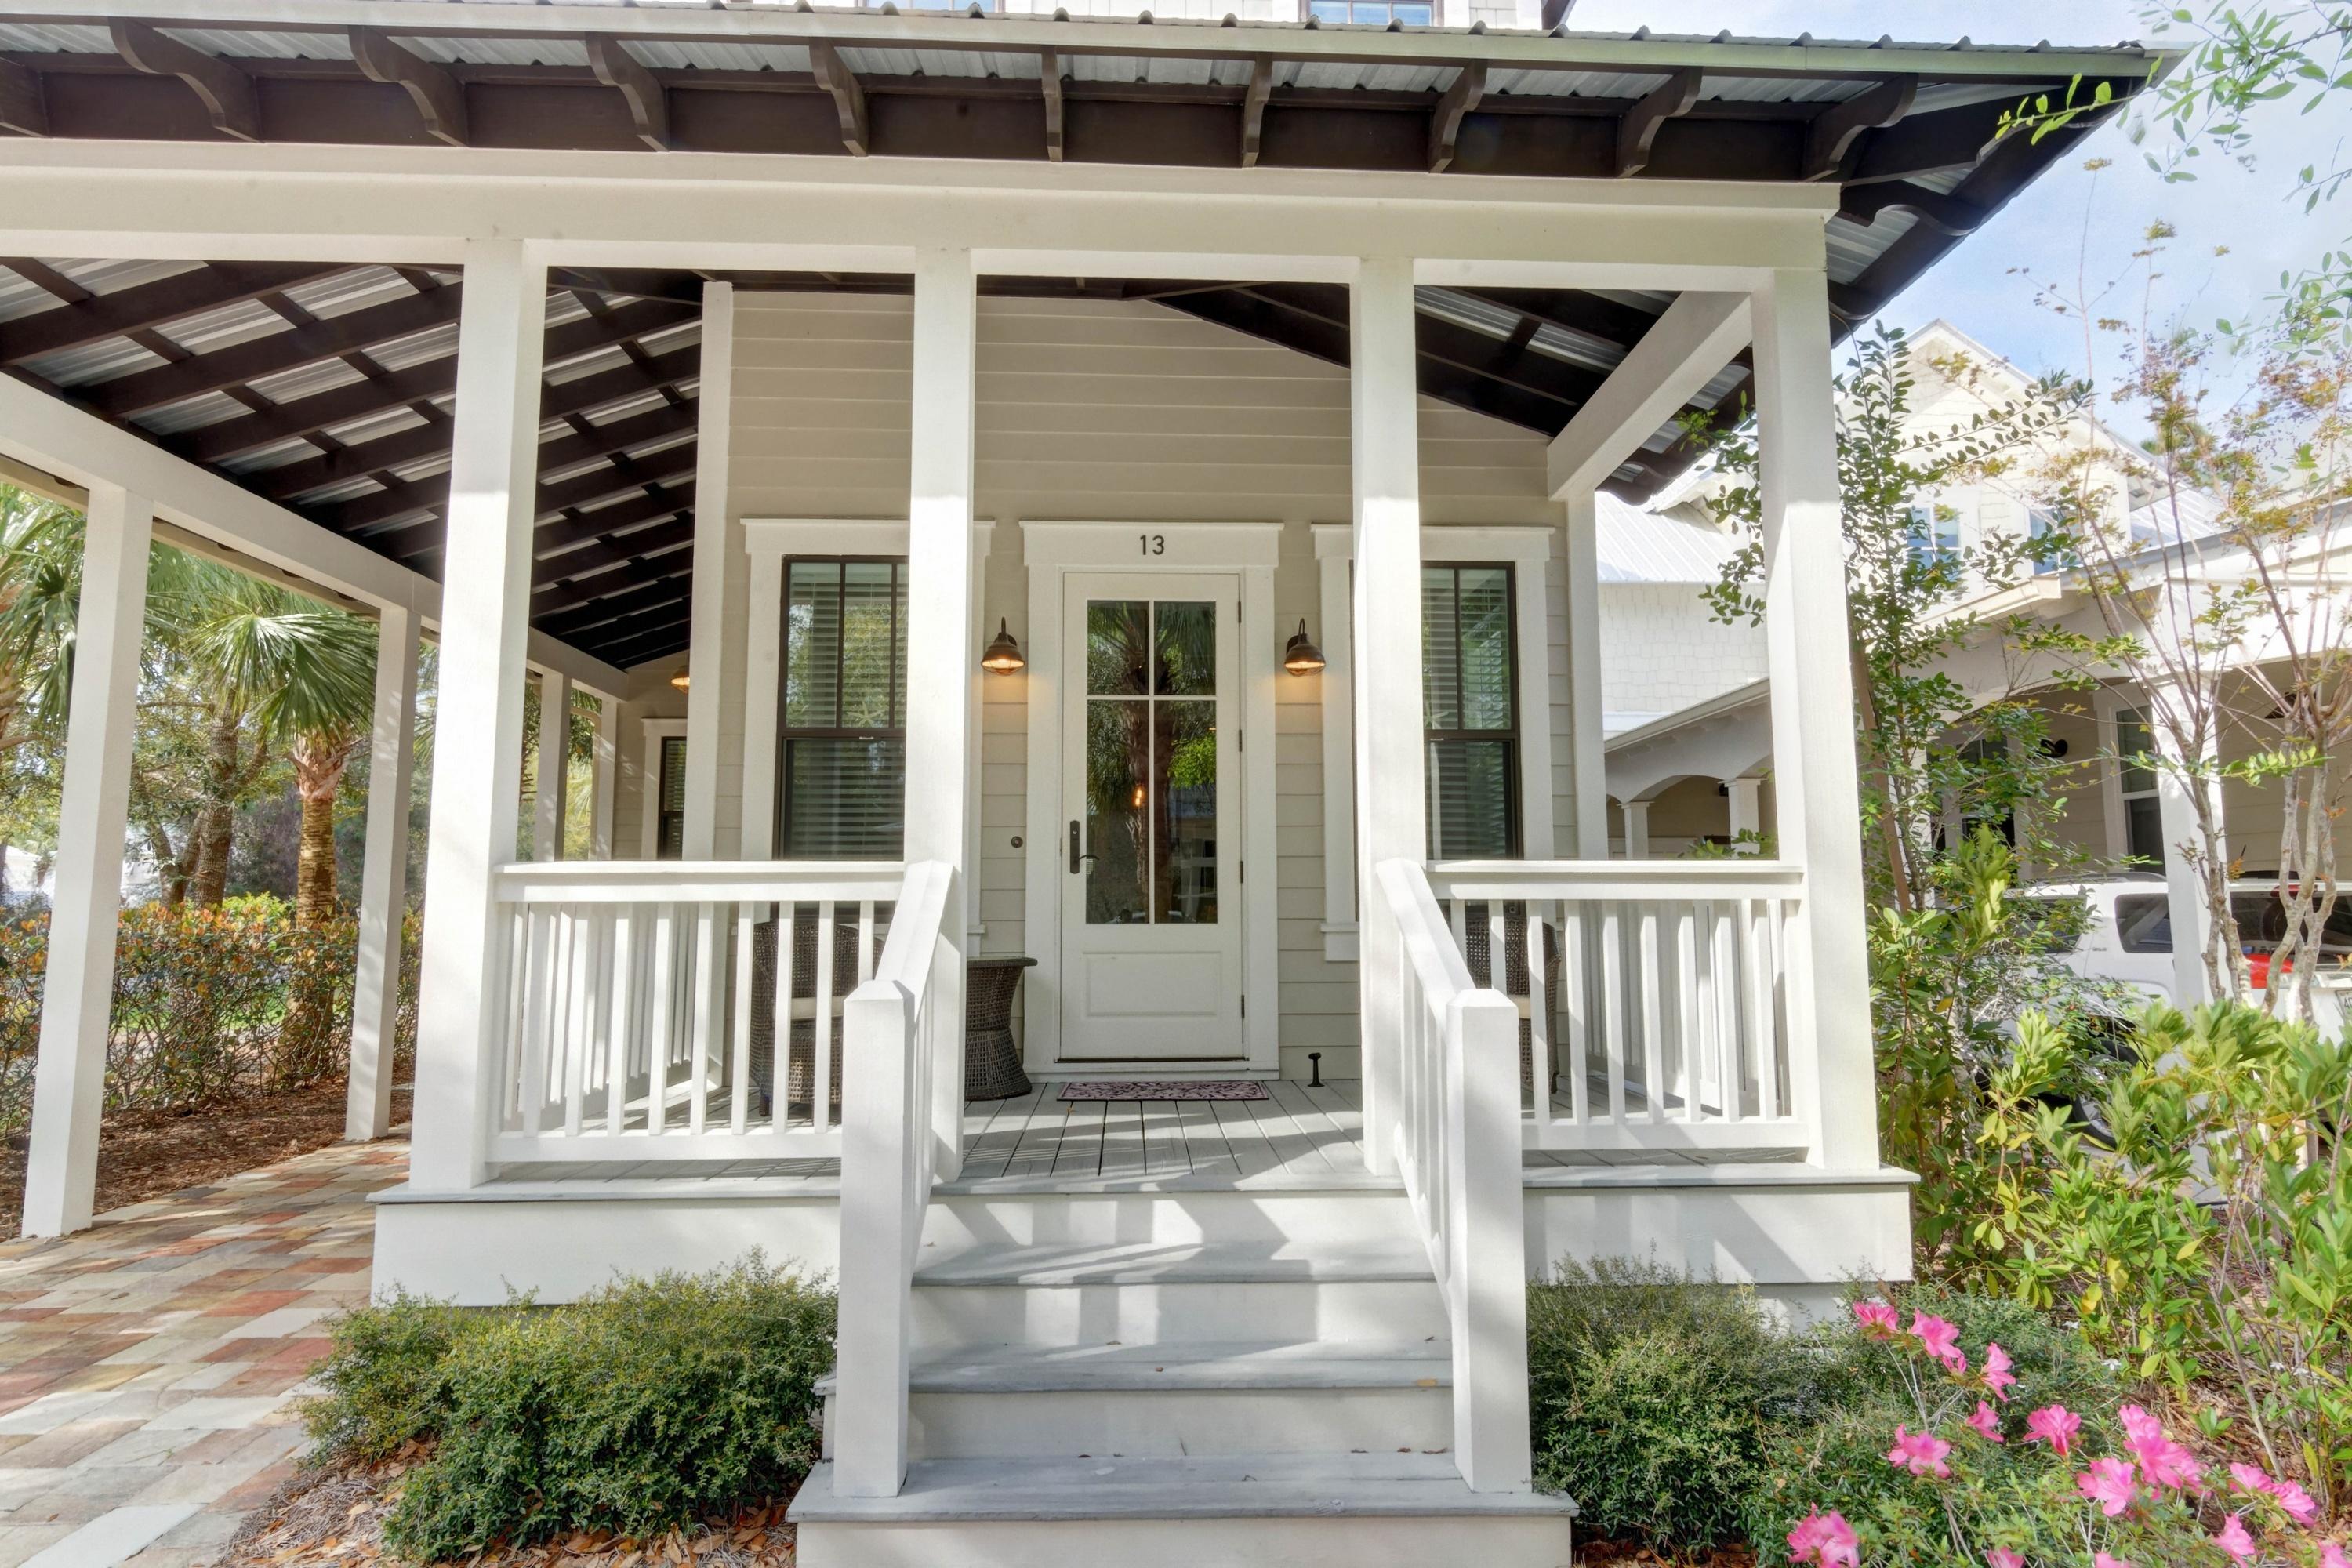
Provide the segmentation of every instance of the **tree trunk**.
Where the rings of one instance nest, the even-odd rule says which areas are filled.
[[[195,853],[188,892],[189,900],[200,907],[217,906],[225,897],[229,870],[235,803],[243,771],[240,744],[243,713],[233,711],[216,714],[209,728],[205,793],[194,818],[191,835]]]
[[[333,834],[335,804],[356,740],[323,741],[304,735],[296,739],[291,752],[301,813],[295,906],[296,927],[307,929],[328,924],[336,911],[336,853]]]

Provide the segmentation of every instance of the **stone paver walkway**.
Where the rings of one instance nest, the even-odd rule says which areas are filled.
[[[93,1229],[61,1240],[0,1244],[0,1568],[196,1568],[213,1563],[248,1511],[267,1500],[290,1471],[302,1437],[289,1405],[296,1386],[327,1346],[319,1320],[366,1298],[373,1241],[367,1194],[399,1182],[405,1172],[404,1142],[331,1147],[108,1214]]]

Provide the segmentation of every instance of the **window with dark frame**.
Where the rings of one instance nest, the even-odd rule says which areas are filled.
[[[1448,563],[1424,565],[1423,572],[1423,662],[1427,808],[1431,856],[1440,859],[1516,858],[1521,853],[1517,717],[1517,680],[1513,572],[1508,564]]]
[[[793,559],[786,563],[779,726],[778,855],[788,859],[863,858],[897,859],[902,856],[905,764],[907,563],[903,557]]]
[[[656,855],[658,859],[681,859],[682,850],[687,743],[685,736],[666,736],[659,739],[658,797],[657,802]]]
[[[2166,861],[2158,778],[2153,760],[2154,738],[2143,711],[2122,708],[2115,717],[2119,795],[2124,815],[2124,837],[2126,856],[2143,865],[2162,868]]]

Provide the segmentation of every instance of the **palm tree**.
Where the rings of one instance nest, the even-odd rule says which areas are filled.
[[[335,907],[334,808],[350,759],[367,736],[372,717],[376,638],[365,622],[302,595],[226,567],[200,563],[190,574],[185,647],[207,677],[217,685],[225,711],[251,712],[264,738],[283,739],[289,746],[301,812],[295,910],[297,927],[313,927],[331,919]]]
[[[34,739],[41,721],[60,719],[64,710],[77,612],[80,569],[80,519],[70,509],[9,486],[0,486],[0,825],[10,817],[8,794],[18,751]],[[0,896],[5,893],[6,842],[0,836]]]

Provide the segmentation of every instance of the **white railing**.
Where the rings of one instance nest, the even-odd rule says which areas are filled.
[[[1392,859],[1379,867],[1380,906],[1366,914],[1394,921],[1402,945],[1397,1101],[1391,1118],[1396,1162],[1447,1308],[1452,1352],[1455,1460],[1466,1483],[1474,1491],[1524,1491],[1531,1488],[1524,1213],[1516,1050],[1517,1010],[1506,996],[1475,986],[1419,864]]]
[[[1434,896],[1448,902],[1452,931],[1463,951],[1510,956],[1505,969],[1522,973],[1529,1050],[1528,1147],[1551,1150],[1810,1149],[1813,1131],[1799,1098],[1811,1079],[1811,1000],[1800,984],[1806,932],[1802,868],[1777,862],[1734,858],[1712,861],[1453,862],[1430,868]]]
[[[847,969],[861,982],[874,973],[877,935],[898,893],[903,870],[895,863],[578,861],[509,865],[496,872],[496,892],[508,915],[504,1034],[488,1152],[493,1162],[693,1161],[835,1156],[840,1151],[835,1063]]]
[[[872,977],[851,995],[846,1015],[848,1058],[856,1067],[845,1101],[845,1121],[841,1165],[841,1254],[832,1443],[836,1496],[897,1496],[907,1468],[912,1273],[942,1148],[933,1111],[934,1086],[947,1073],[961,1087],[961,1018],[949,1016],[958,954],[946,934],[949,911],[961,910],[955,871],[943,862],[927,861],[908,866],[890,932]]]

